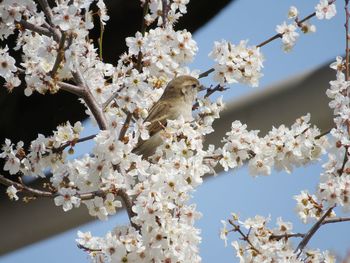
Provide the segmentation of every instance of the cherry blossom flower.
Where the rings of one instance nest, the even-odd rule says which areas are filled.
[[[8,187],[6,191],[6,193],[11,200],[15,200],[15,201],[19,200],[19,197],[17,195],[18,190],[12,185]]]
[[[295,6],[291,6],[288,11],[288,19],[293,19],[297,17],[299,12],[297,8]]]
[[[315,8],[316,12],[316,17],[319,19],[330,19],[336,15],[336,7],[334,3],[330,4],[329,4],[328,0],[320,0],[320,1],[316,6]]]
[[[286,22],[283,22],[283,24],[279,25],[276,26],[276,32],[282,35],[282,37],[283,49],[286,51],[290,51],[293,46],[294,46],[299,35],[296,31],[298,27],[293,23],[288,25],[287,24]]]

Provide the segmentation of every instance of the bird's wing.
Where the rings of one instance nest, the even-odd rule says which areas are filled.
[[[159,146],[157,142],[154,148],[153,146],[154,149],[148,149],[147,142],[149,145],[149,140],[151,140],[155,134],[162,130],[164,126],[166,126],[167,122],[169,110],[169,108],[168,103],[164,103],[159,101],[155,104],[154,104],[150,110],[149,114],[145,120],[143,121],[145,122],[149,122],[151,123],[147,126],[148,132],[149,130],[150,139],[149,139],[145,141],[140,138],[136,146],[133,151],[134,153],[138,153],[138,154],[142,153],[144,156],[148,156],[154,153],[155,147]]]
[[[151,108],[149,114],[145,120],[145,122],[150,122],[150,124],[147,128],[149,132],[150,137],[151,136],[163,129],[164,125],[165,127],[168,119],[169,119],[169,109],[170,107],[168,103],[164,103],[159,101]]]

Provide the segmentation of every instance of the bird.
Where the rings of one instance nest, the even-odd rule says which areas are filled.
[[[150,136],[148,140],[144,140],[140,139],[132,152],[140,155],[144,158],[147,158],[155,153],[157,147],[161,145],[163,141],[159,133],[166,127],[168,120],[175,120],[182,116],[185,121],[190,121],[193,119],[192,112],[192,107],[196,99],[198,92],[205,89],[196,78],[188,75],[182,75],[176,77],[169,82],[160,98],[151,108],[148,115],[144,121],[150,123],[147,127]]]

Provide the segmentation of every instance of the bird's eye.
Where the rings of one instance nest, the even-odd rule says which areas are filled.
[[[196,88],[197,86],[197,84],[192,84],[192,88]]]

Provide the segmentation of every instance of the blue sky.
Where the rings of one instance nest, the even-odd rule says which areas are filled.
[[[236,212],[243,218],[252,217],[257,214],[265,216],[271,215],[273,223],[279,215],[285,220],[293,222],[295,232],[304,232],[310,227],[301,224],[294,212],[295,203],[292,196],[308,188],[311,192],[315,189],[321,169],[321,163],[316,163],[303,168],[296,169],[292,174],[281,173],[274,173],[270,176],[254,178],[249,176],[246,168],[231,171],[208,180],[195,192],[193,200],[203,214],[203,218],[198,221],[198,227],[202,229],[202,236],[201,255],[204,262],[238,262],[234,255],[234,251],[229,247],[225,248],[223,243],[219,238],[220,220],[228,218],[231,212]],[[312,13],[317,0],[283,0],[237,0],[226,8],[216,17],[194,35],[199,47],[199,52],[194,63],[189,66],[193,69],[205,70],[212,67],[212,62],[207,56],[213,46],[213,41],[225,39],[237,44],[242,39],[248,39],[251,45],[258,44],[275,34],[275,27],[286,19],[289,6],[294,5],[298,8],[302,16]],[[263,76],[260,88],[252,88],[234,84],[224,95],[224,100],[227,102],[263,88],[269,85],[325,63],[344,53],[344,28],[343,1],[339,1],[337,8],[338,13],[337,17],[330,21],[324,21],[312,20],[317,27],[317,32],[309,35],[301,35],[293,51],[286,54],[281,48],[281,42],[277,40],[262,48],[266,60],[264,64]],[[76,231],[90,231],[95,235],[103,235],[117,224],[123,224],[127,222],[127,216],[123,213],[113,217],[107,222],[95,221],[64,233],[14,252],[0,258],[0,262],[4,263],[33,262],[48,262],[52,263],[71,262],[86,262],[87,258],[83,251],[79,250],[75,245]],[[324,226],[314,237],[310,243],[310,247],[330,250],[339,255],[345,255],[350,248],[350,233],[349,222]],[[209,77],[202,81],[207,85],[211,84],[211,78]],[[91,129],[87,129],[86,134],[92,134]]]

